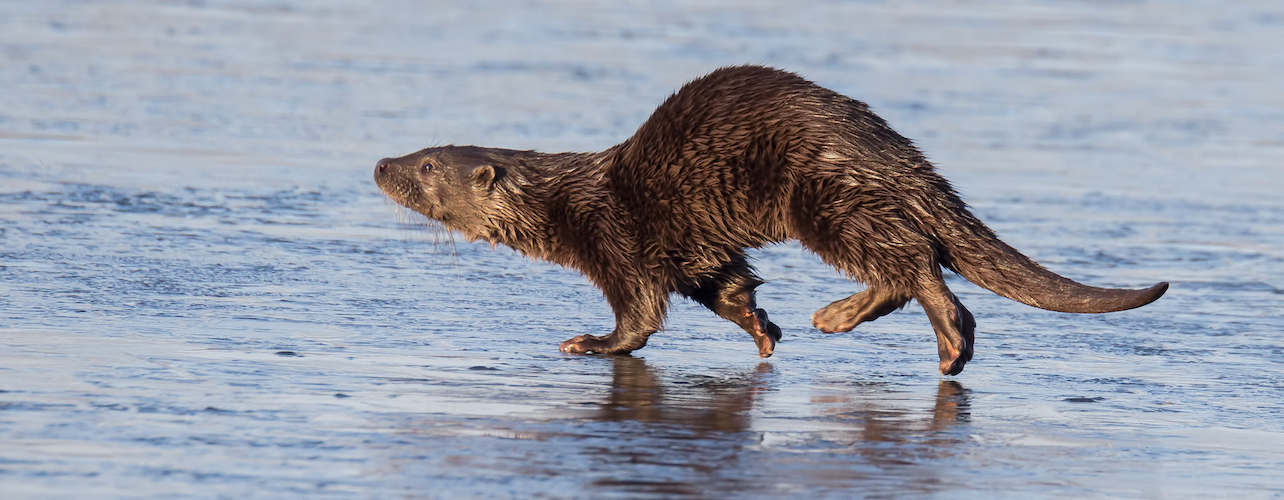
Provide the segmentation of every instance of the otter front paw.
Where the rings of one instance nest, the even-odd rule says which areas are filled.
[[[965,364],[971,360],[973,355],[973,347],[970,341],[961,349],[950,346],[940,350],[940,360],[939,369],[941,374],[950,376],[957,375],[964,369]]]
[[[571,354],[604,353],[605,345],[601,338],[590,335],[580,335],[561,343],[559,348],[561,352]]]
[[[782,338],[782,333],[779,327],[768,320],[768,316],[766,311],[762,309],[756,309],[754,312],[754,321],[752,335],[759,350],[760,358],[767,358],[772,356],[777,343]]]

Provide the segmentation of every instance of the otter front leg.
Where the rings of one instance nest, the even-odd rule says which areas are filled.
[[[746,265],[729,267],[714,277],[704,281],[696,288],[680,291],[722,317],[735,323],[752,336],[762,358],[770,357],[782,335],[780,328],[769,320],[766,310],[757,308],[754,289],[763,282],[753,275],[751,270]]]
[[[628,354],[645,346],[648,338],[654,331],[641,333],[635,332],[628,332],[622,333],[618,328],[606,336],[580,335],[562,342],[559,347],[562,352],[572,354]]]
[[[836,333],[850,331],[861,323],[871,321],[888,314],[904,306],[911,299],[910,294],[887,287],[870,285],[866,290],[834,302],[812,314],[813,326],[826,333]]]
[[[580,335],[560,343],[560,350],[565,353],[582,354],[588,353],[603,354],[627,354],[645,346],[650,335],[658,331],[663,322],[667,306],[668,294],[654,287],[638,287],[632,290],[608,289],[604,288],[604,293],[616,314],[616,329],[606,336]]]

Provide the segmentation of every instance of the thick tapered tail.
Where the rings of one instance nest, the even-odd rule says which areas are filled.
[[[1163,282],[1141,290],[1103,288],[1084,285],[1049,271],[997,238],[995,234],[974,217],[967,217],[967,221],[959,221],[948,234],[939,235],[944,248],[943,263],[970,281],[1003,296],[1031,306],[1054,311],[1080,313],[1100,313],[1126,310],[1149,304],[1164,295],[1169,283]]]

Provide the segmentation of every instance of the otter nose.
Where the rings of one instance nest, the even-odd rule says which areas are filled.
[[[385,158],[378,161],[376,165],[375,174],[376,176],[380,176],[385,174],[391,166],[392,160],[391,158]]]

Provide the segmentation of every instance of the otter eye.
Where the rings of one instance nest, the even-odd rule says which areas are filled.
[[[425,173],[428,173],[434,170],[433,164],[430,162],[425,162],[422,168]]]

